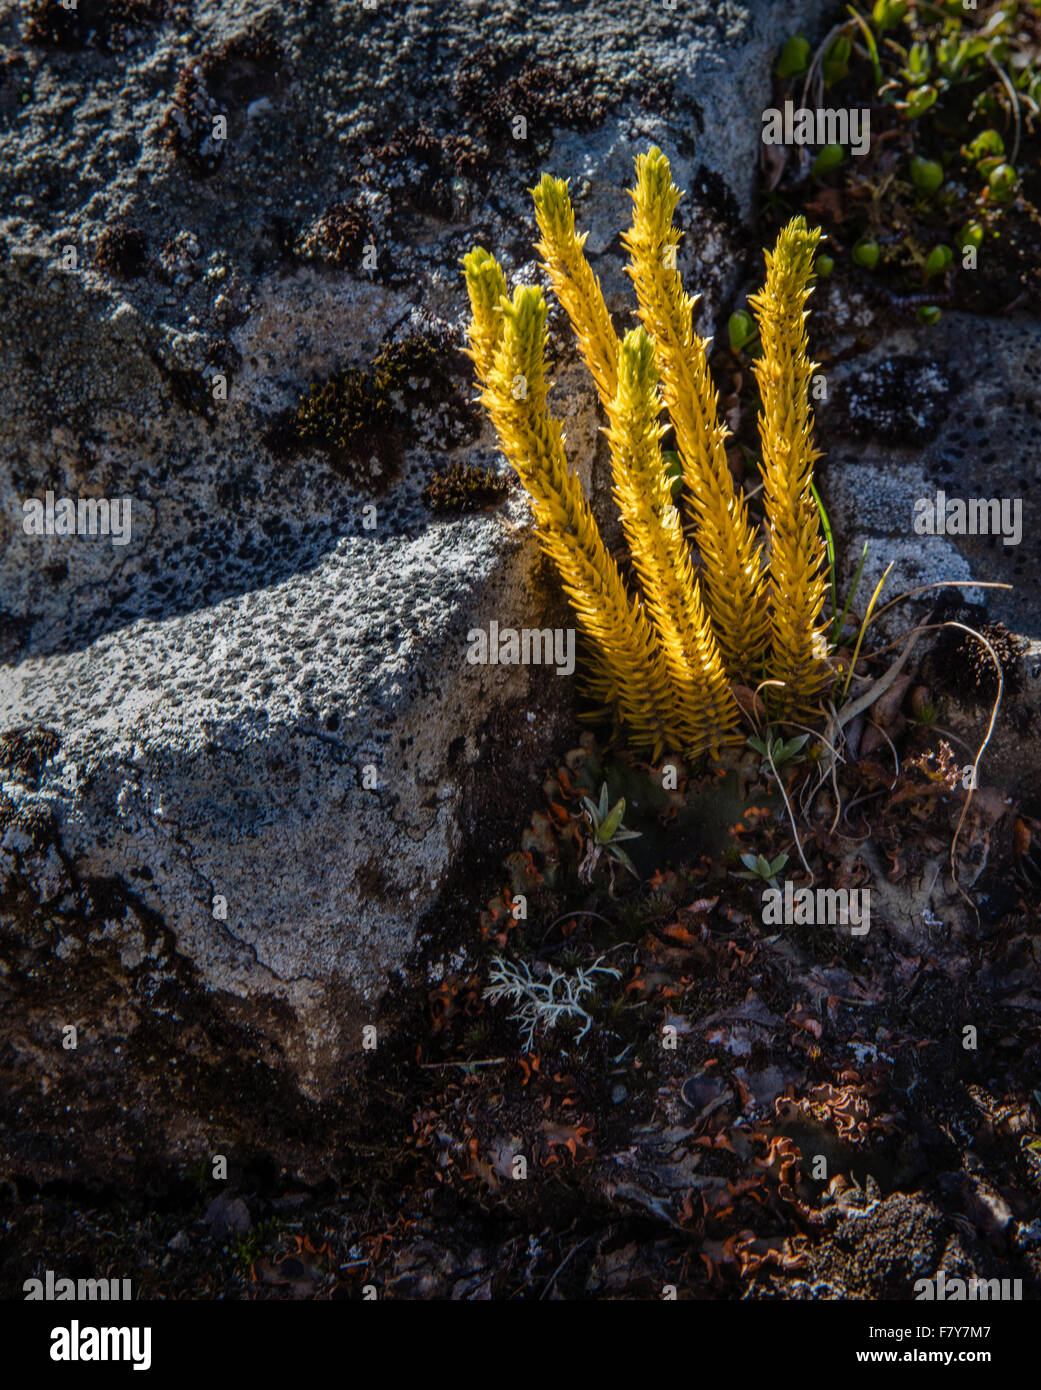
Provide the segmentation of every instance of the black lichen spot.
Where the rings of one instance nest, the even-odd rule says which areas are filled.
[[[272,17],[253,28],[235,36],[189,63],[181,72],[171,106],[164,120],[168,147],[185,160],[196,175],[204,178],[214,173],[222,163],[235,109],[277,92],[289,76],[281,44],[275,32]],[[218,117],[223,117],[229,129],[219,130]]]
[[[366,899],[382,899],[389,893],[391,886],[383,865],[375,855],[371,855],[365,863],[356,870],[354,881],[360,894]]]
[[[309,388],[294,415],[280,417],[265,440],[275,452],[292,452],[302,447],[318,448],[327,454],[334,469],[358,487],[385,485],[398,464],[403,447],[416,437],[421,422],[431,414],[432,405],[447,411],[458,436],[467,430],[466,412],[453,379],[466,360],[445,332],[434,329],[410,335],[402,341],[383,343],[370,369],[348,366]]]
[[[935,437],[938,428],[949,414],[951,393],[955,384],[947,373],[935,363],[911,356],[899,356],[859,369],[855,379],[843,387],[848,425],[857,436],[901,444],[921,444]]]
[[[425,502],[434,513],[466,513],[495,505],[507,495],[509,488],[507,480],[487,468],[471,465],[454,464],[449,469],[437,472],[431,478],[422,495]]]
[[[27,618],[6,612],[0,610],[0,663],[14,662],[18,657],[29,636],[31,629],[31,623]]]
[[[51,49],[74,50],[89,46],[108,51],[121,50],[127,47],[135,33],[164,19],[168,12],[167,0],[79,0],[74,8],[66,8],[57,0],[34,0],[25,27],[25,40],[34,45]]]
[[[172,104],[164,120],[167,146],[184,160],[198,177],[207,177],[216,172],[223,160],[226,139],[217,138],[217,117],[225,114],[210,92],[200,62],[185,67],[179,78]]]
[[[117,223],[103,229],[98,239],[94,255],[95,265],[104,272],[126,278],[138,277],[146,273],[148,258],[148,245],[146,236],[142,231],[124,223]]]
[[[477,183],[489,175],[492,156],[489,147],[466,133],[441,133],[421,122],[416,125],[400,128],[375,153],[380,165],[408,167],[403,193],[410,206],[423,214],[448,220],[466,213],[469,200],[468,183]]]
[[[528,127],[525,138],[547,138],[554,126],[584,130],[602,121],[606,108],[595,92],[594,71],[591,66],[579,67],[570,63],[539,63],[527,59],[518,68],[517,57],[504,49],[485,46],[459,65],[453,94],[462,113],[474,121],[490,140],[499,143],[514,139],[517,117],[524,118]]]
[[[998,679],[993,658],[985,645],[974,636],[956,629],[946,629],[932,651],[932,662],[939,677],[953,692],[977,702],[992,702],[998,693]],[[1000,620],[980,625],[977,630],[990,646],[1000,665],[1006,695],[1014,694],[1020,685],[1019,660],[1028,643],[1015,635]]]
[[[359,267],[363,248],[373,237],[372,227],[365,212],[359,208],[345,203],[336,203],[327,208],[310,226],[300,240],[299,253],[303,259],[315,260],[339,269],[355,269]]]
[[[212,377],[204,370],[190,370],[172,366],[157,354],[152,353],[152,360],[168,380],[172,394],[180,407],[189,413],[211,421],[216,414],[217,406],[212,391]]]
[[[44,766],[61,748],[61,738],[57,732],[44,726],[28,726],[0,734],[0,767],[6,775],[3,780],[15,780],[36,785]]]

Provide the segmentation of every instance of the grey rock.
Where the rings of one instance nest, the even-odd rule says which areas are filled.
[[[566,63],[589,69],[586,96],[599,113],[582,128],[529,111],[528,139],[541,164],[568,176],[594,264],[621,322],[632,306],[619,248],[634,153],[660,142],[684,188],[682,270],[704,293],[700,324],[708,331],[733,288],[751,210],[762,106],[773,50],[797,24],[813,31],[826,5],[706,4],[676,11],[619,0],[484,7],[322,5],[307,13],[203,0],[189,37],[173,21],[144,26],[111,51],[94,41],[75,53],[26,46],[13,8],[0,19],[0,38],[15,44],[30,106],[9,121],[4,171],[0,305],[11,332],[0,347],[0,408],[9,425],[0,453],[0,619],[0,729],[47,725],[62,741],[37,778],[7,786],[18,817],[37,804],[54,818],[50,860],[9,847],[5,864],[37,902],[120,882],[164,937],[148,957],[131,920],[120,958],[136,980],[170,969],[166,944],[190,963],[194,983],[272,1041],[287,1075],[315,1096],[333,1091],[387,987],[402,975],[440,893],[478,828],[490,844],[495,784],[517,791],[516,823],[570,709],[570,683],[539,669],[467,666],[466,632],[484,623],[565,625],[565,609],[542,578],[523,500],[468,519],[433,519],[419,499],[431,470],[455,460],[496,461],[487,426],[471,437],[437,401],[425,400],[395,476],[375,495],[350,487],[318,453],[283,459],[269,446],[271,427],[311,384],[343,365],[368,366],[381,342],[433,324],[458,337],[465,315],[457,258],[479,238],[520,278],[536,275],[529,196],[533,161],[491,128],[454,79],[483,47],[546,65],[534,86],[564,102],[572,79],[544,75]],[[132,539],[24,535],[22,502],[50,489],[58,497],[131,498]],[[591,394],[555,324],[556,405],[582,478],[602,496],[605,466]],[[378,254],[374,273],[285,258],[332,203],[363,208]],[[170,115],[179,77],[194,63],[230,124],[225,148],[207,147],[205,176],[168,144],[185,136],[185,105]],[[466,134],[491,149],[483,171],[438,182],[413,139],[421,121],[440,139]],[[114,222],[142,233],[144,273],[118,275],[98,255]],[[228,42],[238,45],[242,91],[229,76]],[[226,403],[211,396],[216,372],[230,381]],[[397,127],[405,128],[404,153],[385,153]],[[362,525],[367,502],[377,505],[375,530]],[[77,269],[61,268],[67,246],[77,249]],[[259,45],[266,22],[276,49]]]
[[[829,373],[829,403],[818,413],[828,446],[822,471],[825,500],[844,542],[840,559],[842,583],[851,584],[865,539],[870,548],[857,600],[862,608],[889,561],[896,561],[881,603],[915,587],[941,581],[965,581],[964,600],[981,605],[1015,631],[1031,633],[1036,616],[1032,585],[1041,551],[1029,494],[1036,477],[1036,416],[1041,407],[1041,385],[1036,368],[1041,326],[1031,321],[986,320],[952,312],[932,329],[906,330],[885,336],[867,355],[839,365]],[[913,526],[915,502],[934,498],[941,489],[948,498],[1021,499],[1023,530],[1018,544],[1006,545],[999,536],[917,535]],[[895,610],[878,628],[888,636],[905,631],[937,602],[937,590]],[[971,581],[1014,585],[1014,592],[984,591]]]
[[[838,539],[840,601],[849,593],[865,541],[870,547],[853,608],[861,614],[888,565],[894,566],[879,599],[879,608],[914,589],[927,590],[887,610],[871,628],[874,635],[893,642],[917,625],[951,618],[959,602],[971,606],[953,619],[973,628],[997,619],[1025,640],[1024,651],[1005,692],[1002,717],[981,766],[980,778],[1019,795],[1032,789],[1041,758],[1041,634],[1037,619],[1036,578],[1041,562],[1041,541],[1036,512],[1037,420],[1041,417],[1040,324],[1026,319],[984,319],[951,312],[934,327],[885,334],[869,353],[838,365],[828,374],[829,400],[819,413],[826,457],[821,469],[822,492]],[[947,499],[984,499],[1020,507],[1021,533],[1013,545],[998,535],[916,534],[914,524],[916,502],[936,499],[941,491]],[[988,729],[989,701],[978,706],[955,699],[940,722],[958,736],[966,755],[979,747]],[[919,656],[935,638],[935,632],[924,636]]]
[[[204,1222],[214,1235],[221,1236],[236,1234],[243,1234],[249,1230],[252,1223],[247,1205],[240,1197],[232,1198],[222,1195],[214,1199],[209,1205],[204,1216]]]

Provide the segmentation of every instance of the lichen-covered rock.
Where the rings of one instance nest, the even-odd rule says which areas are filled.
[[[0,575],[0,731],[29,730],[38,751],[4,772],[3,918],[22,970],[37,982],[36,1030],[73,1016],[96,1044],[77,1063],[96,1079],[138,1063],[155,1042],[138,1018],[153,990],[206,999],[208,1067],[221,1055],[221,1016],[250,1031],[286,1084],[328,1095],[411,951],[447,878],[477,843],[493,859],[520,822],[571,704],[571,683],[544,669],[469,666],[465,634],[482,625],[565,625],[566,610],[543,574],[520,495],[463,518],[433,515],[421,496],[433,473],[457,465],[503,467],[458,363],[464,303],[457,261],[476,240],[496,249],[511,276],[536,276],[529,188],[543,166],[569,177],[590,253],[621,327],[633,303],[617,243],[636,151],[659,142],[684,188],[682,270],[705,294],[700,327],[709,332],[741,265],[754,187],[761,103],[773,50],[794,24],[816,25],[823,0],[778,9],[762,0],[673,10],[620,0],[452,10],[338,3],[296,10],[245,2],[83,7],[74,21],[43,1],[0,9],[0,37],[8,48],[0,99],[5,144],[0,305],[3,317],[0,506],[7,523]],[[598,417],[559,320],[552,322],[557,408],[585,482],[604,491]],[[130,532],[117,535],[26,534],[24,503],[34,497],[46,522],[65,499],[130,500]],[[438,345],[437,372],[414,371],[375,401],[378,362],[426,334]],[[96,957],[119,975],[125,1047],[118,1059],[107,1046],[98,972],[53,964]]]
[[[981,776],[1019,795],[1031,792],[1041,760],[1041,658],[1036,607],[1036,578],[1041,560],[1041,538],[1032,520],[1041,386],[1036,366],[1041,345],[1041,327],[1036,322],[979,318],[950,313],[936,326],[887,333],[868,353],[840,363],[828,372],[828,402],[819,408],[825,454],[821,486],[839,542],[839,593],[848,594],[866,541],[868,553],[853,609],[861,614],[888,564],[894,563],[878,606],[915,589],[925,591],[883,613],[873,631],[889,641],[907,633],[917,624],[952,620],[974,628],[996,620],[1023,637],[1014,672],[1006,670],[1003,717],[986,755]],[[941,675],[947,700],[941,721],[975,751],[987,733],[989,701],[980,702],[972,661],[943,660]],[[986,512],[960,511],[957,503],[986,502]],[[922,639],[919,655],[936,639],[933,632]]]

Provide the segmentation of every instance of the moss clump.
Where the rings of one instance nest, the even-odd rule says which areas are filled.
[[[130,41],[132,33],[164,19],[167,14],[166,0],[79,0],[75,8],[66,9],[56,0],[33,0],[25,28],[26,41],[36,46],[54,49],[75,50],[90,46],[107,51],[124,49]]]
[[[465,132],[438,132],[421,122],[417,125],[399,128],[375,153],[379,166],[410,167],[401,192],[411,208],[422,214],[447,220],[462,214],[469,199],[465,181],[480,182],[490,176],[493,161],[490,146],[480,138]]]
[[[955,675],[957,687],[965,693],[982,701],[992,701],[998,693],[998,681],[993,658],[983,643],[969,633],[953,633],[947,668]],[[1026,644],[998,620],[981,625],[978,630],[992,649],[1000,664],[1006,693],[1014,691],[1018,682],[1018,662]]]
[[[147,238],[141,230],[124,223],[116,223],[104,229],[98,239],[94,255],[95,265],[104,272],[124,278],[133,278],[143,275],[147,269],[148,253]]]
[[[178,157],[182,158],[197,177],[208,177],[219,168],[223,160],[226,140],[214,140],[214,117],[221,114],[219,105],[209,90],[201,64],[194,63],[183,70],[178,81],[172,104],[165,118],[166,144]]]
[[[402,448],[415,436],[417,417],[429,409],[430,401],[451,405],[456,392],[451,380],[452,369],[461,355],[446,333],[436,330],[414,334],[398,342],[383,344],[370,369],[350,366],[311,386],[291,420],[277,427],[268,440],[275,447],[315,447],[326,453],[333,467],[357,486],[370,486],[385,482],[399,460]]]
[[[193,59],[181,72],[170,108],[164,120],[167,145],[184,160],[198,177],[207,177],[220,168],[228,138],[215,140],[213,118],[218,115],[232,117],[234,108],[275,93],[289,75],[283,51],[271,20],[267,20]]]
[[[45,802],[31,801],[20,807],[4,793],[0,793],[0,837],[10,829],[20,832],[28,839],[33,849],[41,849],[54,840],[54,823],[52,810]]]
[[[473,465],[454,464],[450,468],[435,473],[421,495],[431,510],[437,513],[472,512],[498,503],[508,494],[508,481],[487,468]]]
[[[37,783],[44,764],[57,753],[61,746],[61,739],[57,732],[44,726],[36,726],[12,730],[0,735],[0,767],[7,776],[3,779]]]
[[[591,67],[580,68],[570,63],[536,63],[527,58],[518,65],[517,56],[501,46],[482,48],[461,64],[455,81],[454,95],[461,112],[474,121],[492,141],[512,139],[514,121],[519,116],[546,134],[555,126],[586,129],[602,120],[606,108],[596,93],[595,74]]]
[[[360,208],[344,203],[338,203],[330,206],[314,221],[300,239],[299,254],[306,259],[320,262],[338,269],[358,269],[365,244],[373,239],[373,231],[367,215]]]
[[[379,388],[374,374],[360,368],[350,367],[313,386],[301,403],[295,418],[295,435],[299,445],[315,447],[327,453],[334,469],[355,483],[371,481],[382,473],[384,463],[389,462],[387,451],[388,435],[393,422],[393,411],[387,394]]]

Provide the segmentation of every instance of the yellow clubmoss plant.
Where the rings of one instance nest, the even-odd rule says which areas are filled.
[[[738,713],[731,682],[759,683],[765,674],[785,682],[785,704],[804,703],[818,691],[827,672],[825,630],[819,622],[824,594],[823,543],[810,489],[813,458],[804,313],[817,237],[800,218],[786,228],[767,264],[767,286],[753,302],[760,320],[764,352],[756,371],[763,396],[761,427],[770,569],[762,571],[762,546],[727,466],[724,427],[708,371],[707,342],[692,331],[693,300],[685,294],[676,266],[675,208],[679,197],[666,158],[655,149],[638,158],[633,225],[625,238],[643,326],[618,341],[596,277],[587,263],[565,182],[545,175],[533,191],[544,267],[570,319],[607,416],[615,495],[642,594],[632,598],[602,540],[576,475],[568,467],[561,425],[548,412],[545,373],[546,306],[540,290],[522,286],[509,299],[501,267],[479,246],[463,259],[471,306],[470,349],[485,406],[507,455],[530,495],[541,545],[553,561],[598,661],[593,684],[637,745],[655,757],[665,748],[695,756],[734,740]],[[663,400],[676,433],[701,566],[696,575],[661,454]]]
[[[629,273],[636,290],[641,321],[655,343],[665,402],[674,427],[688,500],[696,522],[695,537],[702,559],[706,604],[730,677],[755,684],[760,677],[769,626],[758,547],[743,497],[736,496],[725,450],[727,431],[718,414],[718,397],[710,380],[707,356],[708,341],[695,334],[692,315],[697,301],[685,293],[676,263],[679,233],[672,223],[681,194],[672,181],[669,162],[655,147],[636,159],[637,183],[632,192],[633,224],[622,240],[630,254]]]
[[[577,477],[568,469],[561,427],[547,412],[544,367],[546,305],[540,290],[523,286],[498,306],[499,334],[493,353],[480,359],[486,367],[482,399],[497,430],[503,448],[530,495],[541,544],[556,567],[578,619],[600,658],[600,687],[612,707],[629,728],[635,744],[657,757],[665,747],[680,748],[687,738],[672,716],[675,704],[665,660],[642,608],[629,597],[617,565],[607,553]],[[479,341],[483,290],[489,273],[483,255],[472,252],[466,259],[467,282]],[[479,350],[472,345],[476,363]]]
[[[813,444],[809,386],[816,364],[809,360],[805,310],[820,230],[808,230],[804,218],[796,217],[781,232],[774,251],[766,253],[767,278],[764,288],[749,299],[759,326],[762,355],[754,367],[763,407],[759,418],[766,513],[770,539],[771,631],[770,676],[784,682],[786,701],[802,704],[811,702],[827,678],[827,626],[820,620],[826,594],[825,551],[817,507],[812,494],[813,464],[819,455]]]

